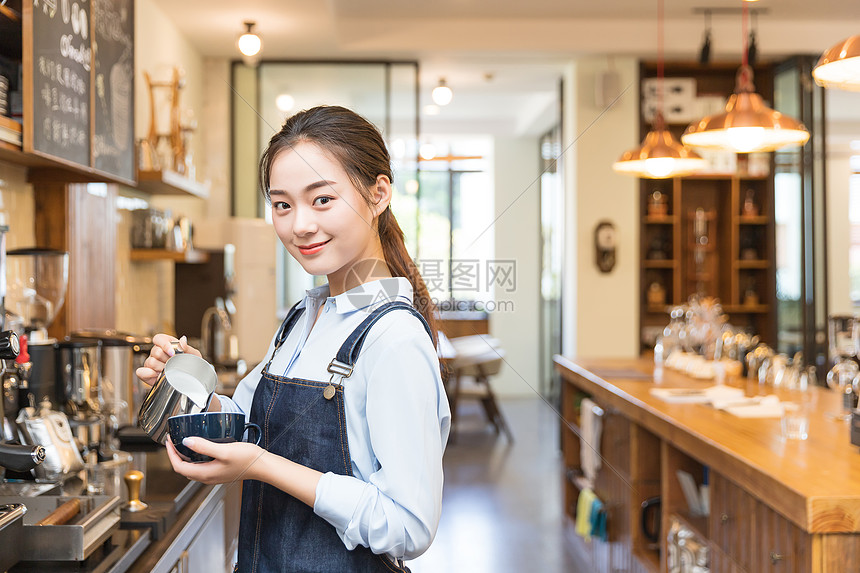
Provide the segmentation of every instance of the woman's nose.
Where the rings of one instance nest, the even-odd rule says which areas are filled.
[[[294,234],[301,236],[311,234],[317,231],[317,224],[313,212],[309,209],[295,208],[294,212],[293,227]]]

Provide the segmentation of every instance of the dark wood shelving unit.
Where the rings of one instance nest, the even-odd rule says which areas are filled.
[[[641,349],[652,349],[650,339],[668,322],[666,308],[684,303],[700,289],[706,295],[718,298],[734,325],[758,333],[766,343],[774,343],[776,331],[775,252],[775,224],[773,208],[773,164],[767,173],[746,170],[754,164],[739,154],[737,172],[708,173],[663,180],[640,179],[640,317]],[[665,78],[691,77],[696,79],[698,95],[731,95],[735,86],[736,65],[717,64],[705,67],[686,62],[665,64]],[[694,245],[691,234],[693,228],[692,215],[698,207],[708,212],[709,241],[707,245]],[[755,67],[756,88],[766,100],[773,98],[773,72],[768,64]],[[658,213],[649,213],[649,196],[659,190],[668,200],[666,209]],[[648,290],[654,282],[665,291],[666,305],[659,305],[648,301]],[[642,63],[639,77],[645,79],[657,77],[656,63]],[[744,211],[743,204],[748,191],[753,197],[758,211]],[[694,248],[701,256],[710,257],[711,264],[703,266],[694,264]],[[678,139],[687,124],[669,124],[669,128]],[[640,136],[644,136],[652,127],[642,119],[640,123]],[[653,254],[666,257],[657,260]]]

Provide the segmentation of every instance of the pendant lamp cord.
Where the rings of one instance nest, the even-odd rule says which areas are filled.
[[[736,80],[736,93],[751,92],[755,90],[753,82],[753,69],[749,66],[748,53],[748,9],[747,2],[742,0],[742,65],[738,72]]]
[[[746,1],[742,1],[742,63],[744,67],[749,66],[748,57],[748,9]]]
[[[658,78],[658,102],[654,125],[655,129],[660,130],[665,128],[663,115],[664,89],[664,53],[663,40],[664,0],[658,0],[658,27],[657,25],[658,41],[657,76]]]

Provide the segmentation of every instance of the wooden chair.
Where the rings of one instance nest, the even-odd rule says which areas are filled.
[[[488,422],[492,423],[497,434],[504,433],[510,443],[514,441],[512,432],[500,409],[489,379],[501,370],[505,353],[500,345],[500,341],[487,335],[473,335],[449,339],[454,351],[453,356],[446,359],[449,372],[446,389],[451,410],[451,440],[455,438],[457,409],[460,398],[473,398],[479,400],[485,412]],[[474,384],[464,385],[464,378],[474,378]]]

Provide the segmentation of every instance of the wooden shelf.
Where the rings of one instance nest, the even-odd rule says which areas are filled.
[[[670,215],[646,215],[643,219],[646,224],[662,224],[671,225],[677,223],[677,217]]]
[[[658,550],[649,550],[637,549],[633,551],[633,555],[646,570],[656,573],[660,570],[660,560]]]
[[[677,261],[672,259],[658,260],[649,260],[647,259],[642,261],[642,266],[645,268],[651,268],[660,269],[664,268],[669,269],[675,268],[677,265]]]
[[[770,268],[770,261],[766,260],[735,260],[734,263],[735,268],[740,269],[766,269]]]
[[[672,305],[666,304],[664,305],[646,305],[646,312],[652,313],[667,314],[671,312]]]
[[[767,225],[769,222],[769,218],[766,216],[740,216],[738,219],[738,223],[742,225]]]
[[[671,514],[694,532],[700,539],[710,539],[708,521],[708,516],[695,516],[687,511],[680,510]]]
[[[166,170],[160,170],[156,171],[138,171],[138,188],[142,191],[157,195],[188,195],[205,199],[209,197],[209,183],[204,184],[186,177],[174,171]]]
[[[0,115],[0,129],[2,129],[5,137],[9,131],[17,135],[18,139],[22,139],[22,126],[16,121],[10,118]],[[0,142],[7,144],[8,148],[14,150],[20,150],[22,143],[17,142],[10,142],[0,138]]]
[[[209,258],[208,252],[200,251],[174,251],[162,249],[132,249],[130,259],[134,261],[142,262],[163,261],[167,260],[182,263],[194,264],[207,262]]]
[[[724,311],[730,314],[734,313],[737,314],[764,314],[770,312],[770,308],[769,305],[723,305],[722,307]]]

